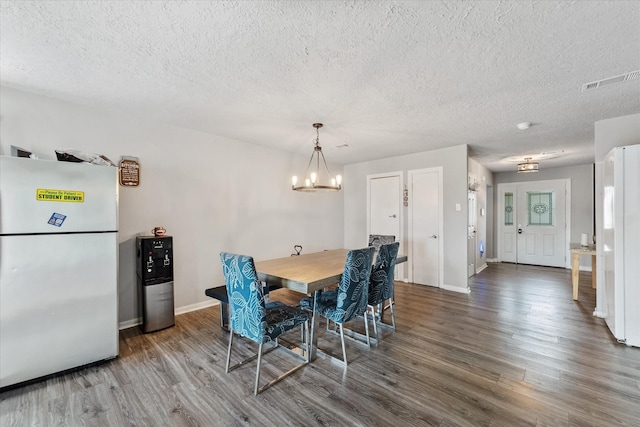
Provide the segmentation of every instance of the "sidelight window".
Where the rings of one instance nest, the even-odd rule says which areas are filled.
[[[513,203],[513,192],[505,192],[504,197],[505,198],[504,203],[505,208],[504,217],[504,226],[513,226],[513,212],[514,208]]]

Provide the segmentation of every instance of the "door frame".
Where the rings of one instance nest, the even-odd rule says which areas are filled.
[[[537,180],[535,181],[523,181],[503,183],[497,184],[497,215],[494,215],[495,227],[495,231],[498,237],[497,242],[497,256],[498,262],[502,262],[502,235],[501,231],[504,209],[504,198],[502,194],[506,186],[516,186],[516,190],[514,190],[514,197],[516,197],[517,190],[517,186],[521,184],[542,184],[552,182],[563,182],[565,185],[565,241],[566,245],[565,252],[565,268],[571,268],[570,246],[571,238],[571,179],[567,178],[563,179]],[[517,262],[517,241],[516,243],[516,264]],[[514,223],[518,222],[514,218]],[[518,202],[514,201],[514,204]]]
[[[477,274],[478,262],[477,264],[478,238],[478,202],[477,197],[478,195],[476,190],[467,190],[468,200],[468,209],[467,232],[467,274],[469,278]],[[469,240],[473,240],[472,245],[469,244]],[[473,230],[471,233],[471,228],[473,225]]]
[[[405,246],[404,225],[404,214],[402,200],[404,185],[404,176],[403,171],[393,171],[391,172],[366,175],[366,228],[367,234],[364,238],[364,242],[368,242],[371,224],[371,199],[370,195],[371,187],[371,182],[373,179],[397,177],[399,178],[399,183],[398,194],[400,195],[398,208],[399,216],[399,234],[396,238],[396,241],[399,241],[401,245],[399,253],[403,253],[403,246]],[[396,280],[405,280],[404,268],[396,268],[396,274]]]
[[[413,175],[436,172],[438,177],[438,198],[439,210],[438,214],[439,218],[438,231],[438,249],[439,253],[438,268],[438,288],[443,288],[444,284],[444,210],[443,166],[420,169],[408,170],[407,175],[409,204],[408,213],[408,234],[412,239],[410,228],[413,223],[413,207],[412,200],[414,200],[413,188],[411,184]],[[408,280],[413,283],[413,262],[414,264],[412,244],[407,241],[408,253]]]

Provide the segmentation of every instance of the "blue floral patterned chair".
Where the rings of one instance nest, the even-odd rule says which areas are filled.
[[[268,342],[275,342],[274,346],[266,351],[265,353],[278,347],[278,337],[284,333],[300,325],[304,325],[305,333],[308,338],[308,315],[306,311],[278,302],[267,302],[260,282],[257,277],[253,258],[249,256],[239,255],[222,252],[220,256],[222,263],[228,297],[230,318],[229,322],[230,330],[226,369],[226,373],[258,357],[254,391],[256,395],[285,377],[294,372],[309,362],[309,352],[306,350],[306,356],[303,363],[295,367],[262,387],[258,388],[263,345]],[[230,360],[234,332],[259,344],[258,354],[231,367]]]
[[[394,303],[393,299],[394,287],[394,272],[399,246],[399,241],[394,243],[384,244],[380,246],[370,278],[368,303],[367,312],[371,309],[371,316],[373,320],[374,333],[377,344],[378,340],[378,335],[375,308],[376,306],[380,315],[385,300],[389,300],[392,324],[392,329],[395,330]]]
[[[369,239],[368,246],[372,246],[376,248],[376,251],[379,250],[380,246],[384,244],[393,243],[395,240],[395,236],[391,235],[390,235],[369,234]]]
[[[343,364],[347,365],[346,349],[344,339],[344,324],[359,315],[364,315],[367,308],[368,296],[368,289],[372,266],[374,247],[368,247],[363,249],[351,250],[347,255],[344,271],[337,290],[321,292],[317,295],[314,308],[313,297],[307,297],[301,301],[301,307],[313,310],[314,316],[318,314],[339,325],[343,356]],[[368,341],[368,326],[366,329]]]

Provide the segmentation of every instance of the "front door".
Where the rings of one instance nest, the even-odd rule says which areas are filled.
[[[567,267],[566,257],[568,245],[567,235],[569,231],[567,220],[570,216],[569,199],[570,183],[566,180],[551,180],[506,184],[499,185],[500,209],[500,228],[501,261],[557,267]]]

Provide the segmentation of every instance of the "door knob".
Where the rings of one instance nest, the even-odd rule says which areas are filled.
[[[394,215],[389,215],[390,218],[396,218],[397,217],[396,214],[392,214]]]
[[[429,237],[435,239],[438,238],[436,237],[438,236],[434,234]]]

